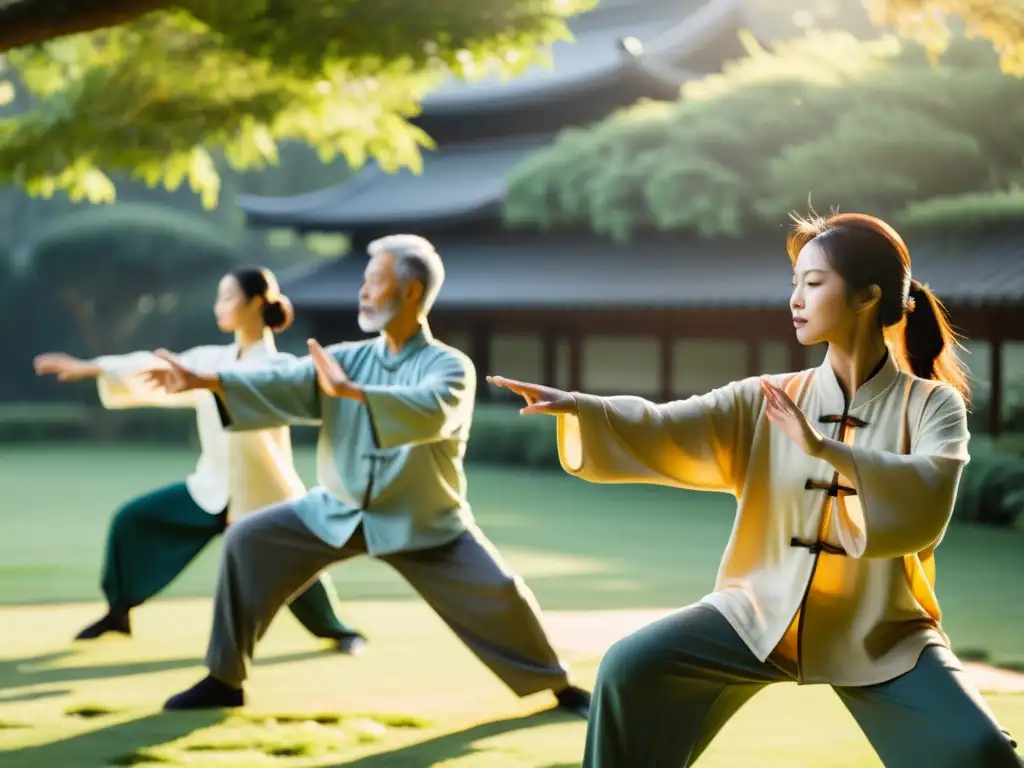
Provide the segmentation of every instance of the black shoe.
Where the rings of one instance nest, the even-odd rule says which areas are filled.
[[[128,612],[119,612],[110,611],[98,621],[86,627],[76,636],[74,640],[89,640],[96,639],[109,632],[115,632],[128,636],[132,635],[129,614]]]
[[[190,688],[168,699],[163,706],[164,710],[179,710],[212,709],[240,707],[244,705],[244,693],[242,689],[231,687],[211,676],[208,676]]]
[[[339,635],[336,639],[336,650],[341,653],[355,656],[360,655],[365,651],[367,644],[366,638],[362,634],[352,631]]]
[[[592,693],[571,685],[555,693],[557,704],[557,708],[570,712],[579,716],[584,719],[588,719]]]

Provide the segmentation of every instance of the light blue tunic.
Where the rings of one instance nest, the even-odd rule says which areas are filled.
[[[402,551],[437,547],[453,540],[474,522],[466,496],[466,480],[463,461],[475,404],[476,374],[472,361],[461,352],[435,340],[426,324],[394,356],[389,352],[384,338],[336,345],[327,349],[354,383],[362,387],[367,403],[323,395],[310,358],[290,359],[263,369],[225,372],[221,376],[224,395],[220,410],[227,429],[250,430],[290,424],[320,425],[317,453],[318,485],[294,506],[306,526],[327,543],[340,548],[362,523],[369,554],[376,556]]]

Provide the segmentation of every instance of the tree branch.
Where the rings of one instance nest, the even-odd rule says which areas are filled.
[[[0,53],[16,48],[38,43],[61,36],[91,31],[121,24],[155,10],[172,5],[172,0],[15,0],[5,3],[0,0]]]

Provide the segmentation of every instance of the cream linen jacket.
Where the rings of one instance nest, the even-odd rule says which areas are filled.
[[[819,369],[771,377],[785,389],[821,433],[849,444],[856,477],[840,477],[826,461],[809,457],[768,421],[758,378],[746,379],[691,399],[657,405],[636,397],[596,397],[577,393],[578,415],[558,417],[559,456],[566,471],[593,483],[651,483],[734,494],[738,503],[733,530],[721,562],[714,590],[703,599],[723,614],[757,658],[788,657],[796,664],[798,682],[861,686],[884,682],[912,669],[925,646],[948,642],[940,627],[941,616],[934,589],[934,551],[949,522],[962,469],[969,459],[965,404],[953,388],[899,371],[890,354],[880,370],[857,391],[847,412],[844,394],[827,359]]]
[[[210,514],[219,514],[227,508],[229,522],[265,506],[304,497],[306,490],[294,467],[289,427],[279,427],[248,432],[228,432],[222,425],[214,395],[204,389],[171,395],[158,388],[147,385],[140,373],[166,364],[150,352],[138,352],[125,355],[101,357],[93,360],[103,371],[97,382],[101,402],[108,410],[146,407],[191,408],[195,410],[201,453],[194,471],[186,479],[187,489],[197,505]],[[266,367],[293,357],[276,351],[272,335],[249,347],[239,358],[237,344],[200,346],[181,353],[179,357],[183,364],[201,374]]]

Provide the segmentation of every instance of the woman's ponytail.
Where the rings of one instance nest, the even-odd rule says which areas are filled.
[[[911,280],[903,338],[906,360],[913,374],[921,378],[940,381],[950,385],[959,392],[966,402],[969,398],[969,385],[965,367],[956,353],[956,347],[960,345],[950,323],[944,305],[928,286]]]

